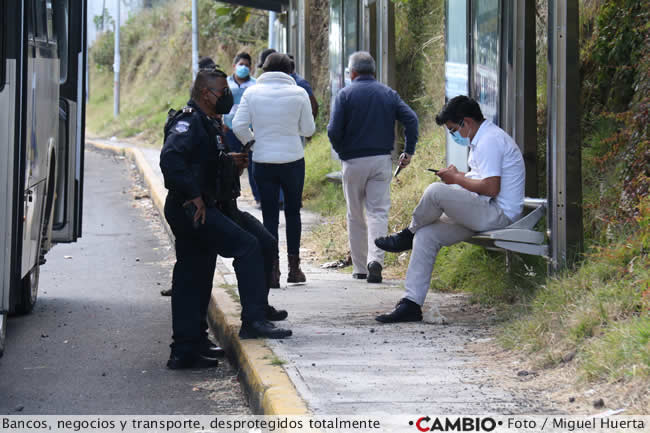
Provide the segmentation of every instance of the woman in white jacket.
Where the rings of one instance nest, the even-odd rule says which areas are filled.
[[[305,90],[297,86],[294,79],[289,75],[291,68],[290,60],[285,54],[273,53],[267,57],[263,67],[264,72],[257,80],[256,85],[249,88],[244,94],[232,123],[234,133],[243,144],[255,139],[253,158],[255,165],[255,179],[258,185],[261,201],[264,227],[278,239],[279,212],[279,196],[281,188],[284,194],[284,206],[289,270],[287,282],[292,283],[307,281],[300,267],[299,255],[301,231],[301,221],[300,212],[305,172],[304,152],[300,136],[313,136],[315,126],[309,98]],[[276,261],[273,281],[271,287],[279,287],[280,270]]]

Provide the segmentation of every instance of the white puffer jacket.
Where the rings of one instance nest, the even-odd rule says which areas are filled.
[[[297,85],[292,77],[282,72],[266,72],[259,77],[255,85],[248,88],[244,94],[232,123],[234,133],[242,143],[246,143],[255,138],[253,161],[260,163],[289,163],[305,157],[300,136],[310,137],[315,131],[315,125],[308,96],[305,90]],[[254,132],[249,129],[250,124]]]

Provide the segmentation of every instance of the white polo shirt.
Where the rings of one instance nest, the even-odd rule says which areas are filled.
[[[521,216],[523,208],[525,185],[525,168],[521,151],[513,139],[503,130],[488,120],[484,120],[470,144],[470,149],[468,163],[470,170],[465,176],[475,179],[483,179],[496,176],[500,176],[500,191],[496,198],[496,203],[503,211],[506,216],[513,222]]]

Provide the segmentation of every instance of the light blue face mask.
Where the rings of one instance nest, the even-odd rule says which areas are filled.
[[[469,146],[470,142],[470,141],[469,137],[462,137],[458,131],[455,131],[455,132],[451,134],[453,140],[458,144],[462,146]]]
[[[462,146],[469,146],[470,142],[470,141],[469,137],[463,137],[461,136],[459,131],[462,127],[463,126],[463,122],[462,120],[457,130],[453,132],[450,132],[451,135],[453,140],[458,144]]]
[[[236,75],[240,78],[245,78],[249,76],[250,72],[250,70],[248,66],[242,65],[237,65],[236,68]]]

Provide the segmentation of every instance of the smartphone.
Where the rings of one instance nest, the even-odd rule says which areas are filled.
[[[190,202],[183,206],[185,214],[190,220],[194,229],[197,229],[199,226],[199,220],[194,220],[194,217],[198,209],[194,203]]]

